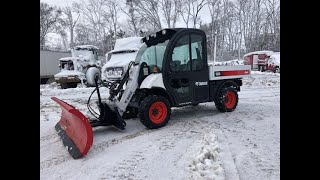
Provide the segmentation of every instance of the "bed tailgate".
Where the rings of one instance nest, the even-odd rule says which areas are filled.
[[[214,66],[211,64],[209,64],[209,80],[216,80],[229,79],[233,79],[246,77],[250,76],[251,72],[251,65],[237,65],[219,66]]]

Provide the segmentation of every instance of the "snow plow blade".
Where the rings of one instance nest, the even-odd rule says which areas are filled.
[[[71,156],[75,159],[77,159],[87,154],[87,153],[92,145],[93,141],[93,133],[92,128],[89,121],[87,117],[86,117],[78,110],[73,106],[55,97],[50,98],[59,104],[62,110],[61,117],[60,121],[56,124],[55,128],[62,140],[64,145],[67,149]]]

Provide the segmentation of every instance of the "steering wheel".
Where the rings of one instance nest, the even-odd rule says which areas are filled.
[[[176,71],[177,71],[177,65],[174,61],[170,61],[170,66],[171,70]]]

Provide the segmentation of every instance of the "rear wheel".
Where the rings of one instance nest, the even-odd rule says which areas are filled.
[[[168,100],[162,96],[154,95],[149,95],[143,100],[142,101],[140,105],[139,112],[140,120],[144,126],[145,125],[147,128],[154,129],[159,128],[165,126],[168,122],[170,118],[171,113],[171,109],[170,104]]]
[[[238,103],[238,95],[236,90],[232,87],[225,87],[227,88],[222,88],[220,92],[218,92],[218,95],[215,102],[216,107],[219,111],[224,112],[233,112],[236,107]]]

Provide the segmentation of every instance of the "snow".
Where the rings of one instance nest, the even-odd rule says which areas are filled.
[[[117,39],[116,42],[114,49],[106,54],[106,58],[108,58],[108,54],[111,54],[111,59],[106,62],[102,68],[102,79],[111,78],[121,78],[121,76],[117,77],[111,77],[107,76],[106,72],[106,68],[113,67],[122,67],[124,71],[126,71],[128,66],[131,61],[135,61],[138,51],[143,44],[140,41],[142,37],[127,37],[129,38],[125,38]],[[130,52],[114,53],[116,52],[127,51],[131,51],[129,50],[133,50],[136,52]]]
[[[83,73],[78,71],[70,70],[66,70],[62,69],[61,72],[57,73],[59,74],[54,75],[55,78],[58,78],[72,76],[83,77],[86,75]]]
[[[54,128],[60,117],[61,109],[50,97],[55,96],[73,105],[87,116],[90,116],[86,106],[87,99],[94,88],[59,89],[56,83],[45,85],[40,85],[40,179],[153,179],[173,179],[177,180],[192,179],[222,179],[231,180],[244,179],[248,180],[267,179],[280,179],[280,74],[252,71],[252,75],[244,79],[239,96],[239,103],[236,110],[230,113],[220,113],[215,107],[214,102],[204,103],[194,107],[190,106],[179,108],[172,108],[171,118],[166,127],[153,130],[146,129],[137,118],[126,120],[127,126],[125,130],[121,131],[111,127],[100,127],[94,128],[94,139],[93,146],[85,157],[75,160],[68,154]],[[102,99],[107,98],[108,89],[101,87]],[[93,107],[98,96],[94,93],[91,103]]]
[[[142,45],[144,44],[139,41],[143,38],[141,37],[129,37],[125,38],[117,39],[113,51],[132,50],[139,50]]]
[[[111,67],[122,67],[127,66],[130,62],[131,61],[135,61],[136,56],[138,52],[138,51],[134,52],[128,53],[112,54],[111,56],[111,59],[103,66],[107,66],[104,68]]]
[[[247,56],[254,54],[265,54],[270,55],[274,53],[273,51],[253,51],[255,52],[251,52],[244,55],[244,57]]]
[[[76,57],[62,57],[64,58],[60,58],[59,61],[69,61],[69,60],[73,61],[79,59]]]
[[[270,56],[270,60],[276,65],[280,66],[280,53],[275,53]]]
[[[194,172],[192,178],[193,179],[215,179],[219,180],[224,179],[224,169],[222,168],[220,160],[218,155],[220,151],[219,147],[217,143],[217,138],[213,133],[211,133],[206,134],[202,143],[203,144],[199,152],[197,153],[199,154],[193,161],[190,169]]]
[[[87,48],[92,49],[100,49],[96,46],[92,45],[77,45],[79,46],[75,46],[74,49],[78,48],[83,49],[89,49]]]
[[[107,68],[112,67],[122,67],[124,72],[125,71],[126,71],[128,66],[131,61],[135,61],[135,59],[137,55],[138,51],[136,51],[134,52],[128,53],[112,54],[110,60],[106,62],[102,68],[102,79],[111,78],[121,78],[121,76],[113,76],[107,75],[106,70]]]
[[[244,64],[243,60],[242,60],[234,59],[236,60],[231,60],[219,62],[214,62],[214,63],[215,66],[219,66],[234,65],[244,65]],[[213,63],[213,62],[211,63],[212,65]]]

